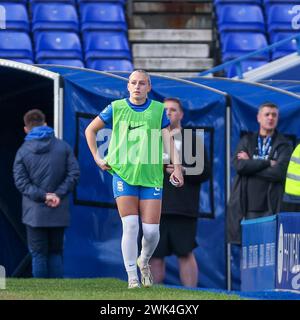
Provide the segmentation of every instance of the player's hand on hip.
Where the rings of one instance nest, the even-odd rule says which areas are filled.
[[[108,164],[106,160],[102,159],[97,156],[94,159],[96,163],[102,170],[107,171],[105,170],[110,170],[111,168]]]

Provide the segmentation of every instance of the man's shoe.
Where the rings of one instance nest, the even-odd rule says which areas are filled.
[[[140,288],[140,283],[138,279],[132,279],[128,281],[128,289],[131,289]]]
[[[141,281],[144,287],[151,287],[153,284],[153,277],[151,273],[150,266],[149,264],[146,265],[142,267],[141,265],[141,261],[140,256],[137,260],[137,266],[139,267],[141,274]]]

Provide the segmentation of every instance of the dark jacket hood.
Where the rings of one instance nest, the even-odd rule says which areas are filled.
[[[53,142],[54,134],[54,130],[51,128],[47,126],[38,126],[40,127],[35,127],[26,135],[25,140],[25,146],[32,152],[38,154],[46,153],[50,150],[52,142]]]

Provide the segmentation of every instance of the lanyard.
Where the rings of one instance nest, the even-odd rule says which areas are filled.
[[[271,150],[272,146],[271,147],[272,141],[272,137],[270,136],[267,137],[265,141],[265,143],[263,143],[263,138],[260,136],[258,136],[258,158],[261,159],[267,159]]]

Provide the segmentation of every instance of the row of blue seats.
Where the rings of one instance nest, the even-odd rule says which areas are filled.
[[[222,38],[221,46],[222,54],[222,61],[225,62],[237,58],[254,51],[262,49],[268,46],[268,43],[265,35],[261,33],[243,32],[230,32],[222,34]],[[270,56],[269,52],[265,52],[255,56],[251,59],[258,60],[262,60],[266,61],[275,60],[291,53],[297,51],[297,41],[294,39],[280,46],[273,49]],[[272,39],[272,43],[277,42],[297,34],[295,33],[276,33]]]
[[[214,0],[214,3],[215,5],[220,4],[255,4],[262,5],[266,7],[270,6],[269,5],[282,3],[285,4],[293,4],[295,5],[300,3],[300,0]]]
[[[5,10],[6,18],[6,30],[0,33],[0,57],[31,64],[35,62],[39,64],[55,64],[80,67],[86,67],[98,70],[117,71],[132,71],[133,67],[127,37],[123,32],[103,33],[89,33],[90,30],[127,30],[123,6],[125,1],[106,0],[102,1],[72,1],[56,0],[28,1],[0,0],[0,10]],[[11,32],[18,30],[29,32],[31,24],[32,27],[35,51],[28,33],[22,32]],[[83,33],[83,47],[77,33],[80,29]],[[59,30],[75,32],[54,32]],[[46,30],[50,32],[40,32]]]
[[[58,30],[62,30],[79,31],[79,25],[82,32],[89,30],[127,30],[127,26],[123,8],[120,4],[116,3],[102,2],[104,3],[85,3],[81,5],[79,11],[80,15],[80,19],[79,19],[76,8],[70,4],[55,3],[51,4],[39,3],[33,6],[32,11],[32,31],[55,29]],[[9,3],[3,3],[2,5],[6,13],[6,29],[30,31],[30,20],[26,9],[23,4]]]
[[[113,2],[118,2],[124,4],[126,3],[126,0],[0,0],[0,4],[2,2],[21,3],[25,4],[42,3],[49,2],[49,3],[53,2],[58,3],[62,3],[77,4],[89,2],[101,2],[103,1],[108,2],[106,1]]]
[[[222,48],[222,54],[223,62],[237,58],[241,56],[259,49],[265,48],[267,46],[267,42],[265,36],[260,33],[248,34],[250,33],[240,33],[239,35],[230,33],[225,37],[225,42]],[[268,63],[269,62],[285,56],[296,50],[297,50],[297,45],[296,40],[293,40],[281,46],[273,49],[271,53],[260,53],[260,54],[240,62],[240,66],[243,73],[254,69]],[[229,67],[225,69],[227,77],[232,77],[237,75],[237,70],[235,65]],[[292,36],[292,34],[280,34],[280,32],[274,42],[276,42],[285,38],[288,36]]]
[[[215,0],[215,4],[218,28],[220,33],[221,48],[222,54],[222,62],[226,62],[257,50],[264,48],[269,45],[299,33],[300,23],[297,19],[300,9],[294,5],[300,4],[300,0],[281,0],[259,1],[253,0],[249,1],[245,0]],[[262,53],[253,57],[249,60],[244,60],[239,64],[243,72],[251,70],[296,51],[298,50],[297,41],[294,39],[278,47],[269,52]],[[237,70],[234,65],[226,69],[227,76],[231,77],[237,75]]]
[[[300,29],[300,18],[297,19],[298,11],[300,11],[300,7],[296,11],[295,7],[289,4],[283,5],[285,4],[272,5],[266,13],[267,20],[265,25],[264,14],[261,7],[252,4],[234,5],[226,4],[228,5],[220,5],[216,6],[217,21],[219,32],[230,31],[256,31],[264,33],[266,30],[272,37],[273,32],[284,31],[293,31],[297,28]]]
[[[77,33],[69,32],[59,32],[51,31],[49,32],[38,32],[34,34],[35,54],[35,58],[38,63],[42,63],[48,59],[75,59],[82,60],[84,55],[87,64],[94,60],[103,58],[110,59],[123,59],[131,61],[131,55],[127,38],[124,32],[88,32],[83,35],[83,46]],[[31,39],[27,33],[10,31],[0,31],[0,57],[4,58],[27,59],[33,60],[34,53]]]

